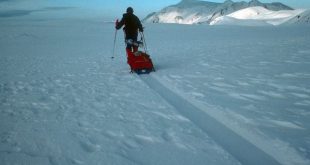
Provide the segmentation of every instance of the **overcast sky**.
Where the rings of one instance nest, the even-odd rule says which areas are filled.
[[[88,10],[88,14],[92,14],[103,15],[107,18],[116,18],[121,16],[128,6],[132,6],[135,10],[135,14],[141,17],[145,17],[148,14],[152,12],[157,11],[169,5],[178,3],[181,0],[0,0],[0,13],[2,12],[13,10],[40,10],[47,7],[66,7],[65,9],[69,9],[68,7],[73,7],[77,9],[91,9],[93,10]],[[262,2],[281,2],[285,4],[294,8],[310,8],[310,0],[259,0]],[[223,2],[226,0],[209,0],[207,1],[219,2]],[[234,2],[239,1],[237,0],[233,0]],[[250,0],[243,0],[248,1]]]

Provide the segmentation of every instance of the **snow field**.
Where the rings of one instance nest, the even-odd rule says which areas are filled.
[[[169,42],[178,44],[172,45],[165,44],[168,51],[153,50],[163,56],[159,61],[164,61],[161,67],[154,76],[169,89],[182,96],[239,134],[266,152],[272,155],[283,164],[307,164],[303,157],[308,157],[307,146],[309,146],[307,121],[309,117],[307,99],[309,95],[309,87],[307,82],[309,61],[308,45],[309,32],[306,27],[282,27],[278,28],[268,27],[231,27],[227,26],[215,27],[184,26],[182,35],[178,35],[177,27],[183,26],[177,25],[171,25],[168,36],[158,36],[154,38],[169,38]],[[181,47],[183,51],[177,51],[177,47]],[[168,58],[175,55],[179,58]],[[188,44],[183,41],[192,41]],[[300,93],[296,95],[294,91]],[[289,31],[290,35],[285,34]],[[302,157],[298,152],[302,153]]]
[[[111,42],[113,38],[111,24],[102,24],[98,22],[70,22],[45,21],[32,24],[23,23],[15,26],[15,22],[1,27],[5,33],[1,34],[1,54],[2,62],[0,74],[1,78],[0,89],[1,93],[0,158],[4,164],[49,164],[53,165],[66,164],[169,164],[202,164],[207,161],[213,164],[238,164],[238,161],[229,154],[186,118],[181,115],[168,103],[155,93],[135,75],[130,74],[122,49],[123,45],[119,45],[116,58],[111,60]],[[122,43],[122,35],[119,34],[118,42]]]
[[[116,57],[111,61],[114,33],[113,24],[105,24],[99,21],[72,20],[56,21],[7,21],[0,26],[1,63],[0,68],[0,161],[6,164],[181,164],[241,164],[237,153],[233,153],[218,140],[213,138],[208,131],[202,129],[196,122],[205,123],[192,115],[181,113],[172,102],[161,96],[159,91],[135,74],[130,74],[125,55],[122,32],[118,31]],[[309,108],[310,88],[308,84],[309,75],[309,31],[307,27],[251,27],[163,25],[146,24],[145,36],[149,50],[157,71],[148,75],[176,95],[183,98],[202,112],[210,116],[281,164],[309,164]],[[223,142],[228,141],[230,137],[225,137]],[[223,131],[224,136],[228,131]]]

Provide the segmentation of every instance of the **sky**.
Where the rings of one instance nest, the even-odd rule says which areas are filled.
[[[133,7],[137,16],[144,17],[148,14],[152,12],[158,11],[163,8],[170,5],[180,2],[180,0],[124,0],[0,0],[0,15],[6,12],[16,13],[21,14],[28,14],[34,11],[44,11],[49,10],[60,11],[66,9],[66,10],[75,8],[76,9],[85,9],[83,14],[96,15],[103,15],[107,18],[115,19],[122,16],[128,6]],[[265,3],[276,2],[280,2],[285,4],[294,8],[310,8],[310,0],[259,0]],[[223,2],[226,0],[208,0],[206,1],[219,2]],[[232,0],[236,2],[241,0]],[[250,1],[248,0],[242,0],[245,1]]]

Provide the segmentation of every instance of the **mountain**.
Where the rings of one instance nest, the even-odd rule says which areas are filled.
[[[164,8],[158,12],[154,12],[149,15],[144,19],[143,20],[144,22],[159,23],[173,23],[192,24],[202,22],[204,22],[211,18],[212,14],[216,8],[221,4],[219,3],[202,1],[194,0],[183,0],[176,5],[172,5]]]
[[[304,12],[304,10],[283,10],[275,11],[269,10],[261,6],[257,6],[253,7],[250,7],[236,11],[236,12],[223,16],[215,18],[215,19],[210,22],[210,25],[221,25],[226,24],[255,26],[260,25],[279,25],[284,23],[296,16]]]
[[[225,2],[221,3],[210,2],[197,0],[183,0],[177,4],[166,7],[158,12],[151,13],[143,20],[144,22],[157,23],[176,23],[185,24],[206,23],[210,23],[217,18],[234,12],[239,10],[244,9],[249,7],[260,6],[266,9],[274,11],[285,10],[293,10],[292,8],[285,5],[281,3],[262,3],[257,0],[252,0],[249,2],[234,2],[230,0],[226,0]]]

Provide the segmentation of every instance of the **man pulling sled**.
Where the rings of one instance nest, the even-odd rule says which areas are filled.
[[[145,40],[143,32],[143,28],[141,22],[137,16],[132,13],[134,12],[132,7],[128,7],[126,12],[127,13],[123,14],[123,18],[119,21],[117,20],[115,24],[115,28],[118,30],[120,29],[124,26],[123,31],[124,29],[125,37],[126,48],[127,58],[127,62],[131,68],[131,72],[135,72],[139,74],[148,73],[155,71],[152,61],[150,57],[147,53]],[[143,46],[144,47],[144,51],[139,51],[139,46]],[[141,39],[139,42],[138,39],[138,32],[140,32]]]

